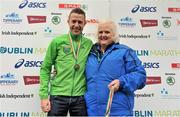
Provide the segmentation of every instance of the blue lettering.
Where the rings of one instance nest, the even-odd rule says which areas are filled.
[[[143,6],[137,5],[130,11],[133,13],[137,12],[139,10],[141,12],[156,12],[156,8],[158,7],[150,7],[144,6],[146,7]]]

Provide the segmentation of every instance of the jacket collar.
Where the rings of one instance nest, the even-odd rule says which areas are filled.
[[[83,35],[82,34],[76,35],[72,34],[72,32],[70,32],[70,37],[71,35],[72,40],[77,40],[81,38],[82,38]]]
[[[100,46],[98,43],[95,43],[92,47],[90,52],[92,53],[96,53],[94,54],[98,53],[96,52],[101,53]],[[108,46],[105,51],[106,52],[107,51],[111,51],[111,50],[119,48],[118,44],[119,46],[119,43],[116,43],[114,42],[109,45]]]

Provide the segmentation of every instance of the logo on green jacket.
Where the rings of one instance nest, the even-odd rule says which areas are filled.
[[[64,46],[63,48],[63,52],[66,54],[70,53],[71,51],[71,47],[69,46]]]

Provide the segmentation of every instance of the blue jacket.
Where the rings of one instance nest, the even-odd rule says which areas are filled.
[[[118,43],[114,43],[109,47],[103,55],[100,54],[100,50],[98,45],[96,43],[92,48],[90,54],[87,61],[86,70],[87,91],[85,95],[86,104],[87,106],[88,116],[104,116],[105,114],[107,104],[108,100],[109,92],[108,84],[112,81],[118,78],[120,82],[120,86],[118,91],[114,93],[114,95],[111,107],[110,115],[113,116],[132,116],[133,114],[134,102],[134,91],[135,91],[144,87],[145,86],[146,78],[146,74],[145,70],[137,56],[134,50],[124,45],[122,45]]]

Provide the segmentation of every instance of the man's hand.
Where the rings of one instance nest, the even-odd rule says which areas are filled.
[[[45,111],[45,113],[50,111],[51,109],[51,105],[49,99],[42,99],[41,102],[41,108],[44,113]]]

